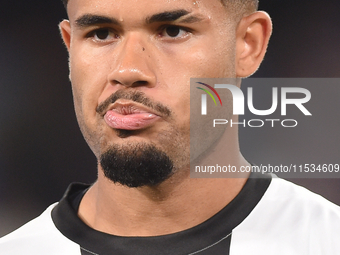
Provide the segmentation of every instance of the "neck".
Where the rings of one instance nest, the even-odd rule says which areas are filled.
[[[129,188],[112,182],[105,177],[99,167],[98,180],[85,195],[80,205],[78,213],[80,218],[89,226],[99,231],[120,236],[155,236],[169,234],[181,231],[195,226],[210,218],[222,209],[235,198],[240,191],[247,180],[247,175],[240,178],[190,178],[190,172],[189,168],[183,169],[161,184],[153,187]],[[226,160],[228,164],[238,167],[248,165],[237,149],[237,152],[229,152]],[[225,147],[226,142],[216,144],[215,151],[220,151],[221,147]],[[228,142],[228,148],[238,148],[238,146],[234,147]],[[228,141],[234,143],[238,141]]]

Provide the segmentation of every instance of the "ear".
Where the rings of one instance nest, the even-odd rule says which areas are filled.
[[[71,38],[71,31],[70,22],[67,20],[62,20],[64,21],[60,22],[59,27],[61,35],[66,47],[67,47],[68,51],[70,50]]]
[[[268,14],[264,12],[256,12],[252,14],[243,18],[240,22],[237,28],[236,35],[236,73],[237,77],[246,77],[251,75],[257,70],[261,63],[264,57],[272,30],[272,23],[270,18]]]

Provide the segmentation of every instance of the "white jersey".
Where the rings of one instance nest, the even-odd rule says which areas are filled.
[[[77,210],[80,201],[87,188],[85,185],[73,184],[59,203],[52,205],[41,215],[12,233],[0,239],[0,255],[121,255],[125,254],[152,255],[185,255],[192,254],[205,255],[218,254],[234,255],[340,255],[340,208],[321,197],[301,187],[279,178],[267,178],[250,178],[237,197],[223,209],[211,218],[195,227],[174,234],[151,237],[123,237],[110,235],[93,230],[82,222],[77,216]]]

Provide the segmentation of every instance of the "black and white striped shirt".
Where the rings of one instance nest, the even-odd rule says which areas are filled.
[[[49,207],[43,214],[12,233],[0,239],[0,255],[125,255],[129,254],[146,255],[186,255],[190,254],[205,255],[292,255],[340,255],[340,208],[321,197],[303,188],[281,179],[263,175],[261,178],[250,178],[235,199],[210,219],[190,229],[168,235],[149,237],[125,237],[109,235],[90,228],[78,218],[77,211],[80,201],[88,186],[81,184],[71,184],[60,202]]]

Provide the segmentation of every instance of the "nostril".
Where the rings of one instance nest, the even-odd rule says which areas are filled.
[[[146,81],[137,81],[135,82],[134,82],[133,86],[147,86],[148,84],[148,82]]]
[[[138,80],[134,82],[130,81],[132,82],[121,80],[112,80],[111,83],[113,85],[119,85],[127,87],[136,87],[149,86],[153,83],[145,80]]]

